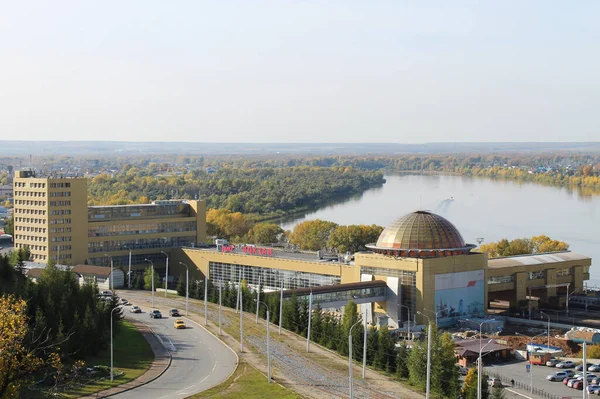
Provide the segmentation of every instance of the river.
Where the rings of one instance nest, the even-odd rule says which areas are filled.
[[[446,218],[456,226],[467,242],[477,244],[477,238],[483,238],[485,243],[505,238],[512,239],[544,234],[552,238],[567,242],[572,250],[591,257],[592,261],[590,286],[600,286],[600,269],[594,266],[600,259],[600,236],[597,231],[600,226],[600,196],[583,196],[566,188],[542,186],[538,184],[445,175],[386,175],[387,182],[381,187],[369,190],[362,194],[303,215],[296,216],[280,222],[283,229],[290,230],[301,221],[318,219],[332,221],[341,225],[360,224],[375,224],[386,226],[399,216],[421,209],[431,211]]]

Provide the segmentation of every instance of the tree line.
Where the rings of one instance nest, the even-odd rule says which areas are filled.
[[[37,377],[56,373],[55,385],[62,383],[60,377],[80,369],[86,357],[97,354],[106,344],[109,333],[111,312],[117,305],[115,297],[111,302],[102,301],[97,298],[97,287],[92,284],[80,285],[72,272],[58,269],[51,261],[44,270],[40,278],[34,283],[23,274],[23,261],[29,258],[25,249],[20,249],[9,255],[0,255],[0,310],[0,397],[8,397],[32,379],[35,374]],[[111,313],[116,321],[122,316],[120,310]],[[13,358],[5,358],[12,353],[19,353]],[[119,323],[115,323],[116,331]]]
[[[501,239],[500,241],[483,244],[479,247],[479,251],[487,253],[490,258],[519,255],[561,251],[568,250],[569,244],[562,241],[552,239],[544,235],[530,237],[528,238],[518,238],[510,241],[505,238]]]

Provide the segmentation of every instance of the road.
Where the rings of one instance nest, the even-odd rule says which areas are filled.
[[[548,393],[560,397],[578,397],[582,395],[582,391],[576,390],[568,387],[560,381],[552,382],[546,380],[547,376],[561,370],[556,368],[537,365],[533,365],[533,372],[530,374],[526,372],[526,361],[520,361],[503,364],[496,364],[492,366],[486,366],[484,370],[498,373],[508,379],[513,379],[529,387],[532,378],[534,388],[543,389]],[[597,375],[600,373],[591,373]]]
[[[226,380],[234,372],[237,362],[237,357],[235,353],[217,338],[200,326],[185,318],[187,328],[176,330],[173,325],[176,318],[168,317],[169,308],[157,307],[165,317],[161,319],[151,319],[148,313],[150,309],[140,305],[144,313],[134,314],[129,312],[130,306],[126,307],[124,313],[126,318],[135,318],[149,325],[163,344],[172,354],[172,364],[165,373],[155,381],[130,391],[113,396],[120,399],[161,399],[186,397],[208,389]]]

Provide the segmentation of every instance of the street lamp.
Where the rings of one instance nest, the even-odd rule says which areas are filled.
[[[282,329],[282,321],[283,301],[283,293],[284,283],[283,278],[280,277],[280,286],[281,284],[280,290],[280,294],[279,313],[279,335],[281,335]]]
[[[242,354],[244,350],[244,346],[243,342],[244,338],[243,325],[243,296],[241,284],[242,280],[242,270],[240,267],[240,275],[239,279],[238,296],[239,307],[240,321],[240,351]]]
[[[260,289],[261,275],[259,274],[258,278],[257,295],[256,300],[255,300],[257,304],[256,311],[256,316],[255,323],[258,324],[259,313],[260,297]]]
[[[308,326],[307,337],[306,350],[307,354],[309,352],[310,344],[311,321],[312,319],[312,297],[313,293],[312,291],[312,287],[310,287],[309,303],[308,312]]]
[[[154,302],[154,289],[155,291],[154,282],[154,269],[153,262],[150,260],[146,258],[145,261],[149,262],[151,265],[151,270],[152,274],[151,278],[152,280],[152,307],[153,309],[155,305]]]
[[[530,338],[530,344],[528,353],[529,361],[530,384],[530,392],[533,393],[533,373],[532,360],[531,355],[533,351],[533,339],[540,336],[545,335],[545,333],[542,333],[534,336],[530,336],[520,333],[517,332],[516,335],[519,335],[524,336]]]
[[[410,330],[410,325],[411,321],[410,314],[410,307],[409,307],[406,305],[401,305],[401,306],[406,308],[408,312],[408,323],[407,330],[408,338],[411,339]]]
[[[166,256],[166,266],[165,285],[165,298],[167,297],[168,283],[168,278],[169,260],[169,255],[163,251],[160,252]]]
[[[110,269],[111,267],[109,283],[110,284],[109,288],[111,291],[115,291],[114,290],[114,286],[113,263],[113,257],[106,254],[104,255],[110,259]],[[113,292],[113,296],[114,294],[114,292]]]
[[[480,347],[478,361],[478,399],[481,399],[482,381],[482,376],[483,372],[482,367],[482,352],[483,348],[482,343],[482,332],[483,324],[495,321],[495,319],[490,319],[486,320],[482,321],[484,322],[479,323],[479,335]]]
[[[189,289],[189,270],[188,265],[182,262],[179,262],[179,264],[184,265],[186,268],[186,316],[190,315],[189,314],[188,307]]]
[[[219,284],[219,318],[218,316],[219,324],[219,336],[223,335],[222,334],[222,288],[223,280],[221,279],[218,284]]]
[[[131,289],[131,269],[132,253],[131,249],[126,245],[123,247],[129,250],[129,257],[128,276],[128,288]]]
[[[114,372],[113,361],[114,357],[113,332],[113,312],[118,309],[120,309],[119,305],[111,310],[110,323],[110,328],[111,344],[110,342],[111,348],[111,364],[110,369],[111,369],[110,373],[110,377],[111,383],[114,379]]]
[[[271,383],[271,369],[270,348],[270,313],[268,305],[265,302],[254,299],[256,303],[257,301],[257,305],[263,304],[266,308],[266,315],[267,321],[266,319],[267,327],[267,350],[268,370],[268,383]]]
[[[548,318],[547,333],[548,337],[547,350],[548,354],[550,351],[550,316],[543,311],[540,311],[540,313]]]
[[[425,311],[427,311],[433,314],[434,314],[435,318],[435,322],[436,328],[438,325],[438,314],[439,314],[444,310],[440,310],[436,312],[432,310],[426,309],[422,309]]]
[[[427,367],[426,390],[426,399],[430,399],[430,380],[431,360],[431,356],[432,336],[432,332],[431,321],[429,317],[423,313],[417,310],[417,314],[418,314],[428,319],[429,324],[428,329],[428,335],[427,358]]]
[[[353,399],[353,383],[352,362],[352,330],[354,327],[362,322],[362,320],[360,320],[350,327],[348,341],[349,339],[349,387],[350,399]]]
[[[366,377],[366,365],[367,349],[367,345],[368,321],[368,313],[369,307],[365,308],[365,324],[364,328],[363,345],[363,361],[362,374],[362,378],[365,379]]]

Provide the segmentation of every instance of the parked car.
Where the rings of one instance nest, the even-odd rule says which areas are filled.
[[[593,378],[590,382],[591,385],[600,385],[600,377],[595,377],[597,378]]]
[[[556,364],[556,367],[559,368],[573,368],[575,365],[576,364],[572,361],[570,361],[566,360],[568,361],[562,361]]]
[[[126,299],[122,298],[121,298],[119,301],[122,306],[127,306],[131,304]]]
[[[587,392],[593,394],[599,394],[600,390],[600,385],[589,385],[587,388]]]
[[[162,315],[160,311],[155,309],[150,312],[150,318],[162,318]]]
[[[583,380],[578,380],[574,382],[573,383],[571,386],[572,388],[580,390],[583,390]]]
[[[177,319],[174,324],[175,329],[184,329],[186,328],[186,324],[185,324],[184,320],[180,319]]]
[[[469,369],[466,367],[459,367],[459,374],[465,376],[468,374]]]
[[[133,306],[128,310],[132,313],[141,313],[142,311],[140,307],[138,306]]]
[[[570,377],[566,371],[561,371],[547,376],[546,379],[550,381],[563,381],[565,378]]]
[[[554,367],[560,362],[559,360],[555,358],[552,358],[546,362],[546,366],[550,367]]]
[[[488,378],[487,380],[488,384],[490,387],[494,387],[499,386],[497,387],[502,387],[502,383],[500,379],[498,378]]]
[[[582,379],[580,378],[572,378],[567,382],[567,386],[571,388],[573,388],[576,383],[581,381],[582,383]]]
[[[600,363],[595,363],[597,364],[594,364],[589,367],[588,366],[588,371],[599,372],[600,372]]]
[[[180,317],[180,314],[178,310],[176,309],[172,309],[169,311],[169,315],[172,317]]]
[[[114,294],[110,291],[102,291],[100,294],[100,295],[105,296],[111,296]]]
[[[584,369],[584,364],[582,363],[580,364],[578,364],[575,368],[576,371],[583,371]],[[586,363],[586,370],[594,364],[588,363]]]
[[[563,383],[564,385],[568,385],[568,382],[574,378],[571,377],[565,377],[567,378],[563,379]]]

